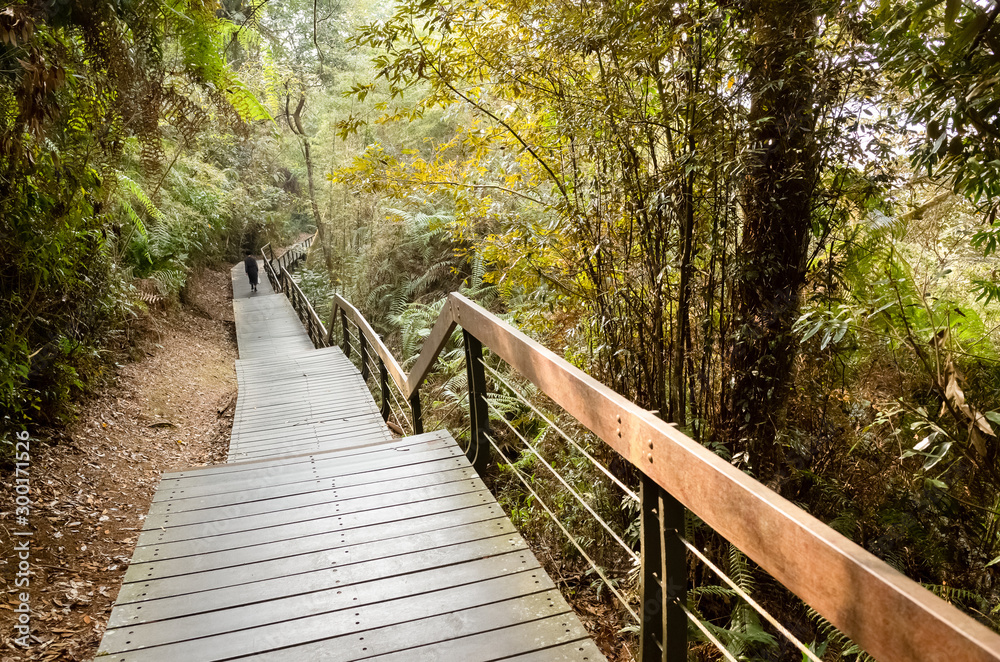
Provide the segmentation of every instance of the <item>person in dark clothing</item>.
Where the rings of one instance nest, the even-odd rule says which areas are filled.
[[[248,253],[244,261],[246,273],[247,273],[252,292],[256,292],[258,283],[258,267],[256,259],[253,255]]]

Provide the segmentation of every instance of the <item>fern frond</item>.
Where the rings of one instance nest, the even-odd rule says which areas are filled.
[[[185,272],[179,269],[160,269],[150,274],[149,278],[153,281],[161,295],[166,296],[172,296],[177,294],[185,284],[187,276]]]
[[[732,598],[737,596],[734,590],[726,586],[716,585],[706,585],[692,588],[687,591],[687,595],[689,599],[697,599],[706,596],[713,597]]]
[[[857,655],[855,662],[876,662],[875,658],[865,653],[845,635],[839,631],[836,627],[812,608],[806,605],[808,617],[815,625],[820,634],[824,637],[826,641],[839,651],[838,659],[842,659],[846,655]]]
[[[119,186],[129,193],[141,203],[149,217],[157,221],[162,221],[163,215],[139,184],[122,173],[117,173],[117,179]],[[119,200],[131,210],[133,215],[135,213],[128,201],[123,195]],[[137,225],[142,225],[141,234],[146,235],[145,227],[141,222]]]
[[[921,583],[922,586],[949,603],[956,603],[960,605],[975,605],[978,610],[982,613],[988,613],[991,608],[990,601],[984,596],[974,591],[959,588],[951,586],[925,583]]]
[[[728,558],[729,563],[728,572],[730,579],[745,592],[751,595],[755,589],[755,582],[752,573],[749,568],[747,557],[734,545],[730,544]]]
[[[446,382],[445,389],[452,392],[464,393],[468,393],[468,383],[466,374],[464,371],[458,373]],[[468,396],[463,396],[460,400],[465,401]]]
[[[243,83],[234,75],[229,74],[225,91],[227,100],[233,107],[244,122],[265,121],[274,121],[273,117],[268,110],[253,93],[249,91]]]
[[[120,203],[122,208],[129,219],[135,231],[146,241],[148,241],[148,234],[145,225],[130,203],[126,200],[121,200]]]

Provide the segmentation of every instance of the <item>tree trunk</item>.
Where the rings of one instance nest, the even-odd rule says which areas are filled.
[[[791,331],[799,309],[799,291],[804,279],[813,198],[819,164],[814,129],[813,92],[816,74],[813,65],[817,24],[814,2],[799,0],[765,0],[751,4],[747,16],[752,38],[748,82],[751,98],[749,117],[750,148],[746,158],[746,176],[742,193],[744,212],[743,236],[736,257],[733,302],[732,336],[726,370],[731,389],[723,413],[728,446],[735,456],[745,452],[744,460],[758,478],[766,481],[779,472],[783,455],[776,437],[787,399],[790,373],[797,345]]]
[[[330,243],[327,239],[324,226],[318,204],[314,181],[314,170],[311,155],[311,148],[308,136],[304,130],[301,119],[301,114],[307,100],[303,93],[293,114],[289,112],[290,100],[286,87],[285,117],[290,129],[301,139],[304,157],[307,169],[307,180],[310,204],[323,253],[328,276],[333,275],[333,262]]]
[[[325,263],[328,274],[333,274],[333,263],[330,244],[325,235],[324,225],[321,216],[318,204],[314,183],[313,165],[310,150],[310,142],[303,132],[301,136],[303,144],[303,150],[306,162],[308,186],[310,202],[313,215],[324,256]]]
[[[680,252],[678,301],[675,327],[674,350],[670,388],[671,400],[672,420],[683,428],[687,426],[687,408],[685,384],[685,369],[690,331],[690,311],[692,295],[693,257],[693,241],[695,225],[693,190],[693,174],[688,174],[683,181],[682,206],[680,210]],[[693,139],[692,138],[689,154],[693,157],[694,152]]]

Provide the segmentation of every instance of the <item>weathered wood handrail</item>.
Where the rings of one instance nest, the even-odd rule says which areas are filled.
[[[371,327],[365,318],[356,308],[340,295],[333,295],[333,309],[331,315],[331,322],[327,330],[326,341],[327,345],[333,344],[333,335],[334,323],[338,318],[338,312],[341,311],[356,325],[367,340],[370,346],[384,363],[388,373],[399,390],[407,396],[411,395],[407,390],[407,379],[406,374],[390,351],[385,345],[380,337]]]
[[[294,308],[302,321],[306,324],[308,334],[315,347],[326,347],[325,339],[327,334],[324,324],[299,286],[293,279],[285,267],[281,267],[281,279],[283,288],[289,296]]]
[[[338,310],[353,321],[384,362],[395,383],[414,406],[415,424],[419,419],[419,389],[457,325],[489,349],[641,471],[653,483],[690,510],[875,658],[885,662],[1000,661],[1000,637],[860,547],[646,410],[639,407],[458,293],[451,294],[407,376],[361,314],[339,295],[334,300],[334,312],[325,342],[330,343]],[[662,496],[659,500],[660,542],[667,547],[676,547],[666,534],[672,531]],[[670,591],[664,591],[662,611],[669,611]],[[676,621],[665,629],[677,631]]]
[[[266,274],[275,293],[282,293],[281,270],[286,267],[291,266],[291,263],[305,256],[306,252],[316,235],[314,234],[289,247],[279,258],[275,258],[274,248],[270,242],[261,247],[259,251],[262,257]],[[276,261],[278,266],[276,271],[274,264]],[[266,255],[270,252],[270,258]]]
[[[264,265],[265,271],[273,290],[277,293],[281,293],[279,278],[273,267],[271,260],[264,255],[264,248],[269,248],[271,244],[267,244],[261,248],[261,254],[264,256],[262,261]],[[273,256],[273,249],[272,251],[271,250]]]
[[[362,376],[367,382],[368,374],[367,358],[369,348],[373,348],[378,359],[381,411],[383,418],[396,433],[403,434],[403,429],[390,421],[389,389],[388,378],[391,377],[398,390],[403,394],[406,384],[406,376],[398,362],[385,345],[380,337],[356,308],[340,295],[334,295],[329,328],[325,331],[324,342],[327,346],[334,344],[333,333],[337,319],[340,319],[343,328],[345,353],[350,357],[350,341],[347,324],[349,319],[358,328],[359,336]],[[419,394],[408,396],[414,435],[424,433],[420,411]]]

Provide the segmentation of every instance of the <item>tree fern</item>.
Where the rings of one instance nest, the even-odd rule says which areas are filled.
[[[132,203],[130,197],[138,201],[149,218],[155,221],[162,221],[162,214],[140,185],[123,173],[118,172],[116,177],[118,185],[115,189],[114,197],[130,223],[131,230],[122,243],[126,249],[137,232],[140,238],[139,247],[141,253],[146,260],[153,262],[148,250],[149,236],[146,224]]]

